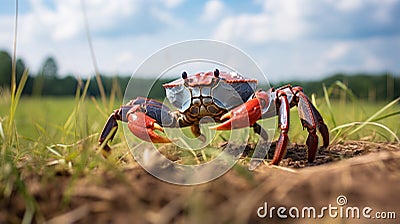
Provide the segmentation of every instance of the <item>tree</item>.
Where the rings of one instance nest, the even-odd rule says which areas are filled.
[[[41,69],[41,71],[40,73],[45,77],[53,77],[53,78],[58,76],[58,67],[56,62],[54,58],[52,57],[48,57],[45,61]]]
[[[10,87],[11,81],[11,73],[12,61],[11,57],[9,53],[5,51],[0,51],[0,86],[5,86]]]
[[[56,86],[52,86],[52,82],[57,79],[58,73],[58,67],[56,62],[54,58],[50,56],[44,62],[39,72],[39,73],[35,79],[33,85],[32,94],[36,96],[41,96],[44,90],[44,89],[48,89],[44,92],[48,92],[52,90],[48,90],[54,88]]]

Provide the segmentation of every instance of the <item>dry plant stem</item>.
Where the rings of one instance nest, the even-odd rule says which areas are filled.
[[[91,34],[90,32],[88,19],[86,11],[85,4],[84,0],[81,0],[82,12],[83,12],[85,28],[87,38],[90,50],[90,52],[96,76],[96,80],[99,87],[99,89],[102,101],[104,107],[106,107],[106,96],[103,84],[102,83],[99,70],[98,68],[97,61],[93,46]]]

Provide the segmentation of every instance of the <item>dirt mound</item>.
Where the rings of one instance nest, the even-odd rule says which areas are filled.
[[[329,149],[320,149],[315,163],[308,164],[305,146],[293,144],[289,147],[287,154],[280,166],[261,165],[254,171],[249,171],[246,167],[238,165],[221,177],[212,182],[195,186],[181,186],[165,183],[150,175],[133,161],[124,167],[122,172],[97,170],[94,174],[81,177],[73,180],[71,176],[61,174],[51,182],[43,183],[39,175],[33,174],[26,176],[26,183],[38,206],[37,221],[47,221],[51,223],[204,223],[265,223],[269,220],[289,222],[309,222],[310,219],[278,218],[276,211],[279,207],[291,208],[296,207],[300,209],[312,206],[316,208],[317,217],[323,207],[331,205],[338,208],[357,207],[361,209],[368,206],[373,209],[370,213],[371,217],[380,211],[393,211],[400,215],[398,190],[400,186],[400,144],[390,143],[375,143],[359,141],[350,141],[343,144],[330,145]],[[24,215],[25,204],[20,195],[15,195],[10,199],[0,201],[0,223],[19,223]],[[324,216],[310,221],[315,222],[346,222],[350,223],[371,221],[382,222],[382,220],[374,219],[331,218],[325,210]],[[276,208],[264,218],[257,216],[257,210],[264,212],[265,204]],[[341,207],[338,203],[339,195],[348,202]],[[384,219],[385,223],[397,221],[394,219]],[[273,157],[273,147],[268,157]]]

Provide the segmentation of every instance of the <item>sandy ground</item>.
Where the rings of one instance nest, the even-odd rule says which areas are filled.
[[[128,161],[121,172],[106,170],[95,171],[89,175],[73,179],[68,173],[58,172],[53,181],[43,182],[38,174],[25,175],[26,183],[31,194],[35,197],[39,210],[34,219],[39,222],[60,223],[268,223],[272,221],[286,223],[367,223],[399,223],[400,215],[400,143],[378,143],[359,141],[349,141],[344,143],[331,145],[328,149],[320,149],[315,162],[310,164],[306,162],[306,151],[303,145],[290,144],[286,156],[279,167],[263,164],[254,171],[248,171],[244,166],[237,166],[218,179],[205,184],[194,186],[182,186],[165,183],[152,176],[135,163]],[[24,215],[25,204],[20,195],[13,194],[10,199],[2,199],[0,205],[0,223],[19,223]],[[330,205],[332,214],[338,214],[336,218],[331,217],[328,210],[323,211],[323,217],[310,219],[298,218],[279,218],[277,212],[278,207],[284,207],[288,216],[288,210],[295,206],[301,214],[303,207],[315,207],[317,216],[321,214],[321,210]],[[360,212],[360,218],[346,218],[346,210],[357,206]],[[376,219],[377,212],[395,212],[396,219]],[[366,207],[371,207],[370,219],[363,218],[361,212]],[[342,206],[337,200],[340,195],[348,202]],[[265,206],[268,211],[265,215]],[[269,157],[273,157],[271,151]]]

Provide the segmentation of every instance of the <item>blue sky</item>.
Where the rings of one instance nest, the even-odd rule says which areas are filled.
[[[200,1],[178,0],[86,0],[85,2],[94,46],[100,71],[111,75],[120,74],[132,74],[144,60],[161,48],[177,42],[193,39],[212,39],[226,42],[239,48],[251,56],[267,75],[270,81],[284,81],[294,79],[307,80],[318,79],[336,72],[390,72],[400,75],[400,0],[282,0],[228,1],[218,0]],[[59,66],[59,74],[71,74],[85,77],[94,73],[85,34],[81,4],[80,0],[57,1],[43,0],[20,0],[19,26],[17,54],[22,58],[33,73],[37,72],[46,57],[54,55]],[[0,49],[5,49],[11,52],[13,36],[14,1],[2,1],[0,12]]]

